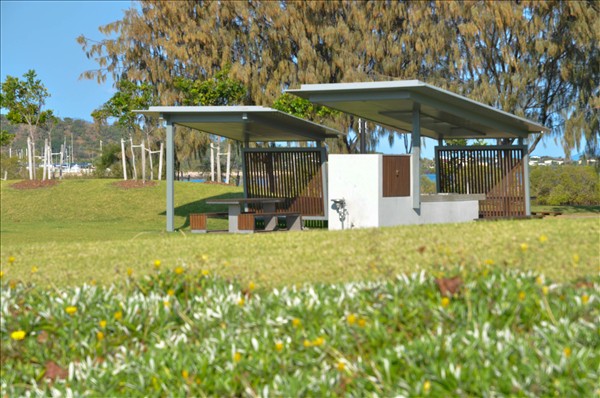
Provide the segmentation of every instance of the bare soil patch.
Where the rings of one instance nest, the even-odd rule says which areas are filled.
[[[124,189],[134,189],[141,188],[152,187],[156,185],[156,181],[150,181],[132,180],[128,180],[126,181],[119,181],[114,183],[113,185],[119,188]]]
[[[56,185],[61,181],[58,180],[24,180],[11,185],[12,188],[19,190],[34,189],[49,188]]]

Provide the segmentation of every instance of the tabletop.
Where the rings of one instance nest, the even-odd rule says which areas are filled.
[[[284,203],[286,199],[284,198],[229,198],[227,199],[213,199],[205,201],[208,204],[225,204],[229,205],[242,204],[253,204]]]

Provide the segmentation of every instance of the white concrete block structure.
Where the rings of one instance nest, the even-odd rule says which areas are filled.
[[[479,217],[479,200],[485,199],[485,195],[481,194],[460,195],[452,194],[419,195],[420,209],[413,209],[413,199],[415,192],[411,191],[409,196],[392,196],[384,197],[384,172],[383,161],[384,155],[376,154],[355,154],[353,155],[329,155],[328,171],[329,169],[328,193],[331,200],[344,200],[343,208],[333,202],[329,208],[329,229],[334,230],[354,228],[382,227],[387,226],[415,224],[462,222],[473,221]]]

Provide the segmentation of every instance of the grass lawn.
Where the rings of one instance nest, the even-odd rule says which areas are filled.
[[[49,189],[19,191],[2,181],[1,248],[0,396],[40,395],[145,396],[393,396],[594,396],[600,376],[600,218],[593,211],[582,217],[415,226],[339,231],[314,230],[254,235],[190,234],[185,223],[188,212],[221,210],[204,204],[204,199],[242,194],[239,188],[204,184],[176,183],[176,224],[182,231],[170,234],[164,233],[164,185],[122,191],[109,180],[69,180]],[[458,277],[463,285],[452,295],[445,296],[434,278]]]

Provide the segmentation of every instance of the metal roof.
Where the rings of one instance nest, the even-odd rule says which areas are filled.
[[[446,90],[441,89],[417,80],[402,80],[398,81],[322,84],[303,84],[300,89],[287,90],[287,92],[328,107],[366,119],[395,130],[412,132],[412,111],[416,103],[420,106],[420,116],[421,135],[436,139],[469,138],[526,138],[528,134],[550,130],[539,124],[494,108]]]
[[[334,138],[340,135],[338,131],[288,114],[271,108],[259,106],[155,106],[145,110],[136,110],[135,112],[155,117],[160,117],[172,123],[216,135],[240,141],[262,142],[287,141],[320,141],[326,138]]]

